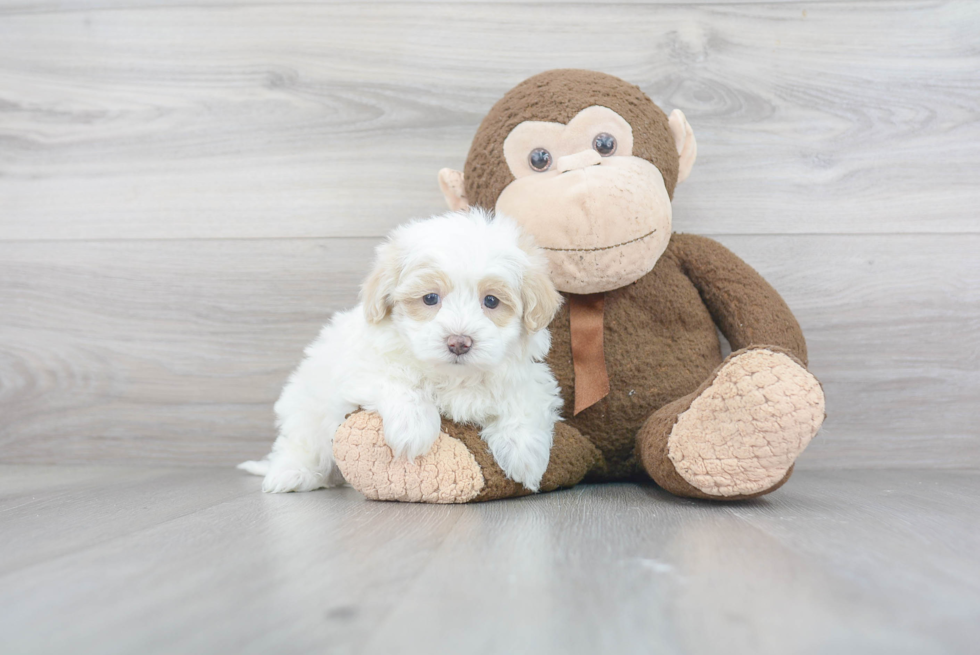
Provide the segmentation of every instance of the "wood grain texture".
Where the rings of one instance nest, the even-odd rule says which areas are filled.
[[[675,230],[714,235],[772,280],[798,314],[810,343],[812,366],[827,390],[829,419],[800,466],[980,466],[980,272],[975,254],[980,246],[980,4],[956,0],[792,3],[323,3],[215,2],[197,6],[142,0],[0,0],[0,461],[226,464],[262,453],[272,438],[271,404],[301,351],[330,312],[353,304],[374,243],[394,224],[443,209],[434,177],[441,166],[461,167],[473,133],[488,107],[515,82],[549,67],[581,67],[607,71],[637,83],[665,108],[682,107],[697,131],[700,161],[674,201]]]
[[[468,506],[432,506],[368,502],[350,488],[289,495],[262,495],[259,480],[230,469],[158,470],[96,467],[43,469],[0,466],[0,649],[5,653],[269,653],[288,648],[291,653],[632,653],[765,655],[791,653],[968,654],[980,637],[980,530],[980,473],[963,471],[801,471],[791,483],[768,498],[724,506],[675,498],[655,488],[625,484],[590,486],[540,496]]]
[[[0,15],[29,14],[71,10],[76,11],[88,10],[166,8],[172,5],[166,0],[72,0],[67,3],[63,0],[0,0]],[[431,6],[437,9],[441,5],[469,4],[474,5],[514,5],[513,0],[429,0],[421,4],[415,0],[323,0],[317,4],[346,4],[377,5],[406,4]],[[677,5],[691,5],[704,4],[703,0],[594,0],[589,4]],[[206,4],[210,7],[248,7],[269,5],[268,0],[211,0]],[[838,2],[842,0],[771,0],[775,3],[792,3],[813,5],[828,2]],[[710,4],[758,4],[759,0],[715,0]]]
[[[800,460],[800,466],[837,467],[862,466],[980,466],[980,333],[980,266],[976,266],[980,236],[806,236],[794,237],[721,237],[717,238],[759,271],[784,297],[800,322],[807,340],[810,368],[825,387],[828,417],[820,433]]]
[[[978,232],[980,144],[980,5],[974,2],[885,2],[785,4],[507,4],[271,4],[55,3],[5,2],[0,37],[0,239],[84,239],[219,237],[378,236],[409,216],[428,214],[443,207],[433,176],[441,166],[460,167],[480,118],[506,89],[533,73],[559,66],[605,70],[638,84],[665,107],[685,110],[699,138],[699,163],[678,194],[675,211],[680,228],[705,234]]]
[[[273,436],[271,405],[302,351],[331,312],[355,304],[358,280],[367,272],[374,239],[244,240],[226,241],[0,242],[0,304],[5,310],[0,339],[0,461],[41,463],[102,461],[228,465],[264,453]],[[811,368],[825,385],[829,419],[801,460],[800,467],[980,467],[976,427],[980,422],[980,268],[975,265],[980,235],[800,236],[728,236],[719,239],[768,278],[793,307],[809,340]]]
[[[0,305],[6,309],[0,349],[0,428],[3,458],[55,461],[118,460],[195,463],[230,463],[243,453],[258,454],[273,436],[271,404],[305,347],[333,311],[355,305],[358,283],[368,270],[374,240],[296,240],[1,243]]]

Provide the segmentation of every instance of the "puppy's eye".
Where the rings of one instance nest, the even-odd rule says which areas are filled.
[[[616,140],[613,136],[607,133],[600,133],[593,139],[593,147],[601,156],[606,157],[611,156],[616,150],[617,145]]]
[[[545,148],[536,148],[529,153],[528,161],[531,168],[536,171],[543,172],[550,168],[552,161],[552,156]]]
[[[426,294],[422,299],[424,304],[429,306],[433,306],[439,303],[439,295],[434,293]]]
[[[489,309],[495,309],[499,304],[499,299],[492,295],[488,295],[484,298],[483,305]]]

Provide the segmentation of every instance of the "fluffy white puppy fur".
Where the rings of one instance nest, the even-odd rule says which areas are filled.
[[[551,345],[547,327],[562,300],[548,277],[546,259],[512,219],[474,209],[412,222],[395,229],[377,250],[375,268],[362,286],[360,306],[335,315],[305,352],[306,357],[292,375],[275,406],[279,434],[265,460],[240,464],[239,468],[264,476],[264,492],[305,491],[343,483],[332,456],[332,438],[345,417],[359,407],[381,414],[386,441],[396,455],[413,458],[427,453],[440,433],[440,416],[477,425],[493,456],[508,477],[536,491],[548,463],[554,428],[561,405],[557,382],[543,360]]]

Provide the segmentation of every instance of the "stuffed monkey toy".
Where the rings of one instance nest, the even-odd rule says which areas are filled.
[[[565,404],[564,421],[557,424],[551,458],[540,490],[547,491],[581,482],[650,478],[672,494],[703,499],[738,500],[769,493],[788,481],[795,461],[817,432],[825,416],[822,386],[807,369],[806,344],[798,323],[780,295],[754,270],[713,239],[671,232],[671,200],[676,185],[689,175],[697,153],[693,131],[680,110],[668,116],[638,88],[610,75],[580,70],[552,70],[520,83],[493,106],[476,133],[463,172],[442,169],[439,183],[452,210],[478,205],[512,217],[522,224],[548,255],[552,277],[566,302],[551,324],[552,346],[548,361],[560,384]],[[414,462],[392,459],[378,415],[360,412],[350,416],[335,436],[334,455],[347,482],[372,499],[424,502],[469,502],[524,495],[530,492],[505,477],[474,428],[446,421],[432,451]],[[716,328],[725,336],[734,352],[723,360]]]

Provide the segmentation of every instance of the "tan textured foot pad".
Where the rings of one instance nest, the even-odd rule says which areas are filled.
[[[475,499],[485,485],[481,470],[474,457],[460,441],[441,433],[429,453],[410,463],[405,457],[396,459],[384,441],[381,417],[375,413],[362,411],[353,414],[341,425],[334,437],[334,457],[344,478],[357,490],[370,499],[409,502],[442,503],[464,503]]]
[[[668,455],[678,473],[690,484],[708,495],[723,497],[759,493],[771,487],[781,480],[817,432],[824,418],[824,394],[816,378],[790,357],[782,353],[762,349],[748,351],[731,359],[721,368],[713,381],[678,418],[668,438]]]

